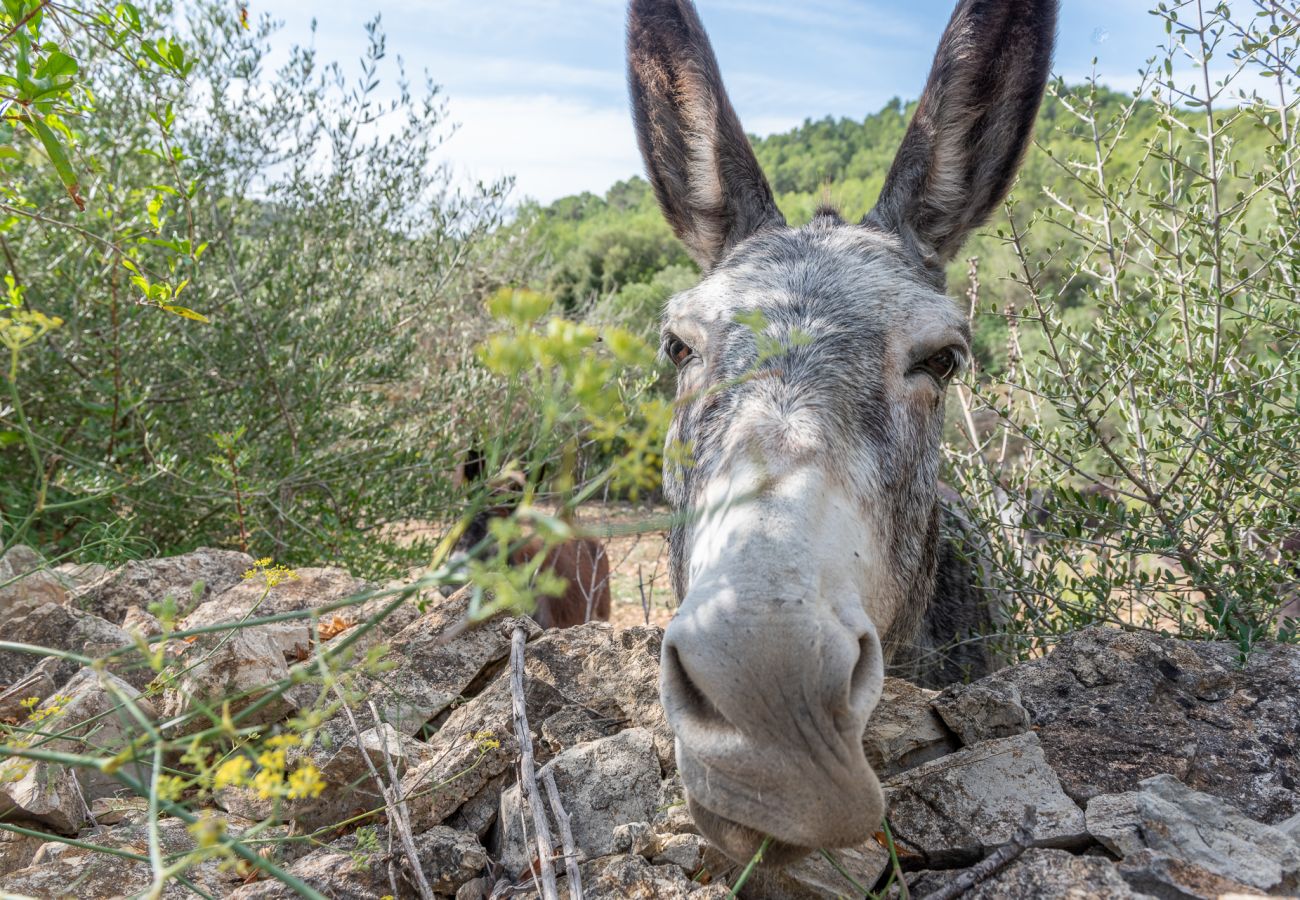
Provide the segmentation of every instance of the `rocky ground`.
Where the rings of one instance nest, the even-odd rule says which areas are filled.
[[[72,566],[44,569],[36,555],[17,547],[0,560],[2,640],[95,657],[135,644],[162,627],[147,607],[171,594],[182,630],[284,614],[278,621],[161,644],[172,677],[160,680],[131,650],[100,667],[0,648],[0,713],[7,745],[117,759],[112,766],[73,769],[54,759],[0,759],[0,895],[93,898],[127,896],[151,890],[151,858],[194,862],[161,896],[290,897],[295,893],[248,864],[203,850],[230,834],[329,898],[420,897],[413,856],[431,895],[464,899],[532,895],[537,844],[516,783],[520,751],[511,716],[510,640],[516,627],[526,628],[523,694],[541,781],[552,777],[571,829],[587,898],[727,898],[738,871],[701,839],[684,807],[669,731],[656,694],[661,629],[599,625],[543,634],[527,620],[499,620],[468,631],[461,626],[468,598],[425,595],[426,612],[409,600],[364,635],[358,625],[392,598],[295,618],[373,588],[336,569],[305,569],[274,587],[241,577],[254,563],[245,554],[208,550],[106,570]],[[1300,887],[1300,647],[1261,646],[1242,667],[1233,645],[1184,643],[1145,634],[1092,628],[1063,638],[1049,656],[937,694],[891,679],[864,741],[888,792],[890,825],[911,897],[959,889],[970,898],[1286,896]],[[211,720],[195,713],[235,698],[221,713],[271,733],[309,709],[329,712],[288,755],[313,762],[328,785],[319,796],[267,799],[245,784],[181,796],[184,807],[165,807],[151,830],[145,801],[122,788],[120,777],[150,780],[149,760],[122,750],[148,726],[179,745]],[[857,896],[885,885],[892,862],[879,839],[773,872],[759,866],[740,896],[760,898]],[[335,642],[351,640],[374,655],[369,667],[354,663],[328,707],[310,673]],[[990,876],[977,875],[1021,845],[1028,847]],[[295,686],[278,696],[266,687],[284,681]],[[145,722],[123,714],[127,697]]]

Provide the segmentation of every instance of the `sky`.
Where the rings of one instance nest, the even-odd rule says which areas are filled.
[[[291,45],[313,43],[322,58],[353,66],[366,45],[363,23],[380,14],[390,56],[401,56],[410,72],[425,70],[445,89],[451,119],[459,127],[441,151],[462,180],[516,176],[516,198],[527,196],[545,202],[584,190],[602,194],[613,182],[641,172],[626,95],[623,55],[625,0],[339,0],[324,4],[310,0],[250,0],[250,15],[267,14],[284,24],[272,39],[273,56],[286,59]],[[718,57],[728,90],[747,132],[762,135],[789,130],[808,118],[864,116],[881,108],[893,97],[915,98],[923,85],[937,41],[955,0],[696,0]],[[1118,90],[1133,90],[1139,68],[1164,38],[1162,23],[1147,12],[1145,0],[1064,0],[1054,71],[1075,82],[1090,73],[1094,56],[1103,81]]]

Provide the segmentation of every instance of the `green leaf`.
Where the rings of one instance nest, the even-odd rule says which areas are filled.
[[[79,70],[77,61],[60,50],[55,50],[48,55],[37,68],[35,74],[35,78],[44,78],[57,79],[62,77],[75,75]]]
[[[200,322],[206,324],[210,324],[210,319],[203,315],[193,310],[183,306],[162,303],[160,305],[162,309],[184,318]]]
[[[78,180],[67,153],[52,129],[42,119],[28,118],[26,123],[30,126],[40,140],[71,198],[80,210],[85,210],[85,200],[80,196]]]

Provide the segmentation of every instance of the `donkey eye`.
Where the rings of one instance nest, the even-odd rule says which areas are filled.
[[[694,352],[688,345],[675,335],[669,335],[664,342],[665,352],[668,357],[677,368],[681,368]]]
[[[933,377],[941,384],[945,383],[958,373],[962,364],[963,356],[955,347],[947,347],[921,361],[914,366],[913,373],[924,373]]]

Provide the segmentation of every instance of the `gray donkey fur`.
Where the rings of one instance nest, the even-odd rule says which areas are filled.
[[[940,506],[940,442],[947,385],[969,357],[970,326],[944,290],[944,266],[1005,196],[1028,142],[1047,78],[1056,23],[1056,0],[960,0],[943,36],[924,92],[872,213],[855,224],[824,208],[804,227],[788,228],[729,100],[703,26],[690,0],[631,0],[628,36],[629,83],[639,145],[663,214],[705,274],[697,286],[670,299],[663,317],[663,352],[677,367],[677,401],[665,456],[665,491],[681,517],[670,538],[672,579],[682,605],[664,635],[660,691],[691,813],[700,831],[732,858],[745,861],[768,838],[767,860],[789,860],[818,847],[849,846],[866,839],[879,824],[885,797],[862,749],[862,733],[880,698],[886,669],[930,686],[979,677],[998,664],[989,642],[996,611],[965,560],[961,522]]]
[[[797,348],[789,355],[806,357],[807,391],[844,406],[836,414],[871,436],[882,457],[916,452],[888,433],[885,396],[870,371],[853,372],[854,362],[872,358],[870,345],[892,316],[867,314],[857,291],[834,287],[856,279],[944,287],[943,265],[1008,192],[1033,126],[1048,71],[1056,18],[1056,3],[1031,0],[967,0],[960,4],[941,42],[923,97],[890,171],[877,207],[858,225],[847,225],[829,208],[799,232],[788,230],[728,98],[697,13],[687,0],[633,2],[629,28],[629,73],[639,145],[664,216],[706,272],[744,272],[755,281],[737,293],[800,298],[789,304],[757,303],[771,325],[795,328],[811,316],[837,322],[835,338],[820,338],[807,354]],[[980,677],[997,664],[986,637],[994,621],[984,590],[975,583],[961,520],[941,510],[933,495],[893,496],[898,517],[922,523],[924,530],[905,564],[917,567],[915,589],[904,613],[882,637],[891,671],[930,685]],[[695,446],[695,466],[668,468],[668,494],[678,508],[693,508],[696,489],[715,464],[734,391],[711,396],[703,409],[682,406],[671,439]],[[707,382],[715,384],[744,375],[756,355],[743,326],[724,326],[725,349],[713,350]],[[675,587],[679,597],[686,595],[687,528],[673,530],[671,546]],[[791,265],[802,283],[780,283]],[[858,253],[841,254],[834,245],[857,244]],[[791,358],[771,362],[790,371]],[[809,296],[822,301],[815,313]]]

